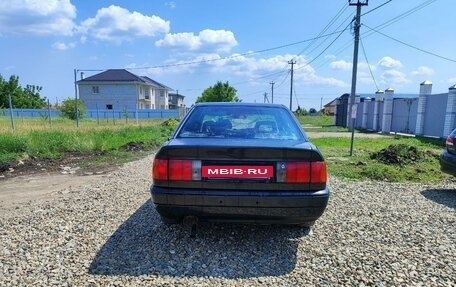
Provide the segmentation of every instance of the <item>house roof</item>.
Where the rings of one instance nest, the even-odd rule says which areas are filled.
[[[139,76],[132,73],[124,69],[110,69],[105,71],[83,79],[77,81],[78,84],[88,82],[135,82],[146,83],[152,85],[156,87],[165,89],[172,90],[171,88],[164,85],[148,77],[144,76]]]
[[[170,93],[167,95],[171,96],[175,96],[183,98],[185,98],[185,96],[181,94],[175,93]]]
[[[158,82],[146,76],[141,76],[140,78],[144,80],[144,81],[157,87],[166,89],[170,90],[174,90],[169,87]]]

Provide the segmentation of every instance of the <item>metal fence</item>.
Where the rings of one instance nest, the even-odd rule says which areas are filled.
[[[154,119],[181,118],[185,113],[185,111],[181,109],[165,110],[166,109],[154,110],[100,110],[92,109],[87,111],[82,117],[86,118],[99,119],[121,119],[123,118]],[[60,110],[36,109],[1,109],[2,116],[7,116],[8,118],[11,114],[15,117],[21,118],[36,117],[49,118],[47,117],[56,118],[62,116]]]

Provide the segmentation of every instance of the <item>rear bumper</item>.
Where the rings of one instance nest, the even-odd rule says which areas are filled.
[[[448,174],[455,176],[456,176],[456,157],[455,155],[448,153],[445,149],[445,151],[441,153],[440,158],[440,163],[441,171]]]
[[[298,224],[311,223],[318,219],[323,213],[328,203],[330,193],[328,188],[323,190],[311,192],[290,192],[252,191],[226,190],[218,190],[202,191],[191,189],[170,189],[151,186],[152,199],[157,211],[161,216],[166,218],[181,219],[186,216],[195,216],[204,221],[217,221],[263,223],[292,224]]]

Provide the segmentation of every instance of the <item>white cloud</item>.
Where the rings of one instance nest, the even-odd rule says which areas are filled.
[[[331,61],[335,61],[337,58],[336,56],[332,54],[327,54],[329,55],[325,55],[324,58]]]
[[[0,33],[32,34],[37,35],[70,35],[74,32],[75,26],[74,20],[76,17],[76,7],[71,4],[70,0],[48,0],[44,1],[32,0],[2,0],[0,3]]]
[[[405,84],[410,83],[410,80],[408,80],[406,74],[400,71],[392,69],[393,70],[384,71],[386,72],[382,73],[381,78],[383,82],[391,87],[399,86]]]
[[[168,1],[170,2],[165,2],[165,6],[170,8],[171,9],[177,8],[176,7],[176,3],[173,1]]]
[[[96,39],[101,40],[111,41],[119,43],[137,37],[155,36],[155,35],[169,32],[170,26],[169,21],[166,21],[159,17],[154,15],[150,16],[144,15],[136,11],[132,12],[119,6],[112,5],[106,8],[102,8],[98,10],[96,16],[83,21],[80,27],[80,32],[85,35],[88,35]]]
[[[426,76],[432,76],[434,74],[434,70],[432,68],[425,66],[421,66],[416,69],[416,70],[412,72],[413,75]]]
[[[168,34],[162,39],[155,42],[156,47],[167,47],[189,49],[193,51],[200,50],[211,50],[221,52],[226,52],[238,44],[233,33],[231,31],[223,30],[215,30],[207,29],[200,31],[197,36],[193,33],[184,33]]]
[[[231,56],[222,58],[219,54],[212,53],[201,54],[197,57],[190,60],[167,62],[172,66],[162,69],[152,69],[148,71],[150,74],[157,75],[166,73],[170,74],[175,73],[194,73],[199,69],[207,68],[211,73],[235,75],[252,84],[264,84],[265,78],[272,77],[283,79],[287,75],[290,68],[288,61],[293,58],[296,62],[294,73],[296,86],[305,85],[332,87],[337,87],[346,88],[350,86],[343,81],[332,77],[325,77],[318,75],[314,69],[310,65],[306,65],[307,61],[305,57],[292,55],[279,55],[269,58],[257,58],[239,54],[232,54]],[[184,64],[190,62],[196,62],[191,64]]]
[[[334,61],[330,63],[330,67],[333,69],[338,70],[351,70],[353,65],[352,66],[352,62],[348,62],[344,60],[337,60],[339,61]]]
[[[396,60],[388,56],[386,56],[384,57],[376,64],[384,68],[389,69],[395,69],[402,68],[403,65],[402,64],[399,60]]]
[[[52,44],[52,46],[54,49],[61,50],[67,50],[75,47],[77,45],[74,43],[66,43],[60,42],[56,42]]]

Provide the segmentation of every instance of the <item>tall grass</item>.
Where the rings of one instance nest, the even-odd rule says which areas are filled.
[[[39,158],[49,158],[53,159],[61,157],[65,153],[69,152],[74,153],[83,153],[96,152],[103,153],[117,150],[121,147],[131,142],[140,143],[143,148],[148,149],[156,147],[161,144],[172,131],[172,127],[165,127],[161,126],[162,120],[158,120],[143,122],[139,125],[122,125],[100,126],[93,122],[82,122],[80,126],[76,127],[73,122],[64,120],[50,127],[43,126],[41,122],[34,119],[27,119],[27,125],[19,126],[15,131],[9,130],[5,131],[5,127],[2,125],[0,136],[0,163],[8,163],[16,159],[23,157],[31,156]]]

